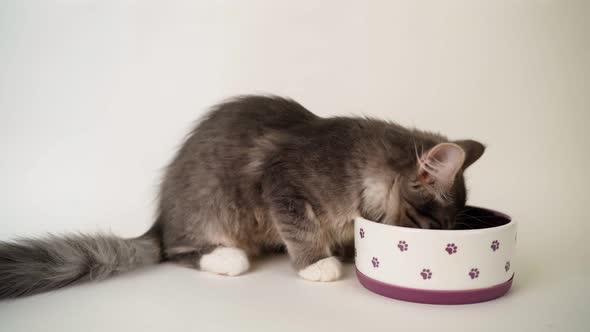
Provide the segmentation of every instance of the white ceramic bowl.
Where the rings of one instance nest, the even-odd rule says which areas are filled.
[[[517,227],[514,221],[506,215],[495,211],[470,206],[469,214],[475,217],[472,227],[488,227],[462,230],[432,230],[408,228],[381,224],[361,218],[355,219],[355,262],[358,279],[364,287],[379,294],[397,299],[415,302],[438,304],[461,304],[487,301],[503,295],[509,290],[513,279],[513,265],[511,261],[516,242]]]

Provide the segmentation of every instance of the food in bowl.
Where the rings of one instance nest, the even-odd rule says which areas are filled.
[[[509,216],[496,211],[475,207],[467,207],[474,222],[460,229],[448,230],[410,228],[383,224],[360,218],[355,219],[355,261],[357,276],[361,284],[366,288],[381,295],[406,301],[435,304],[463,304],[487,301],[502,296],[510,289],[514,277],[512,257],[516,243],[517,229],[516,224]]]

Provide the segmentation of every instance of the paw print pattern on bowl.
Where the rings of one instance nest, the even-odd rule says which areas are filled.
[[[408,249],[408,245],[405,240],[404,242],[403,239],[401,242],[400,240],[397,246],[401,252],[407,251]]]
[[[494,240],[491,245],[491,249],[495,252],[495,251],[500,249],[500,244],[498,240]]]
[[[456,243],[447,243],[444,249],[444,251],[448,253],[448,255],[452,255],[457,253],[459,248]],[[427,268],[423,268],[419,274],[422,278],[424,280],[432,279],[433,272]],[[480,274],[479,268],[470,268],[468,271],[468,275],[470,279],[478,279]],[[400,240],[396,245],[400,252],[408,251],[409,247],[408,242],[404,240]],[[492,240],[490,247],[494,252],[500,249],[500,240]],[[379,268],[380,262],[377,257],[372,257],[371,263],[374,268]],[[506,261],[504,267],[505,272],[510,271],[511,267],[510,261]],[[366,234],[363,228],[359,228],[359,233],[361,238],[364,238]],[[357,254],[355,247],[355,258]]]
[[[374,257],[373,257],[371,262],[374,268],[378,268],[379,266],[379,262],[378,258]]]
[[[449,255],[451,255],[458,252],[457,251],[458,247],[453,243],[448,243],[445,250]]]
[[[423,269],[420,275],[424,280],[429,279],[431,279],[432,275],[432,271],[431,273],[430,269]]]

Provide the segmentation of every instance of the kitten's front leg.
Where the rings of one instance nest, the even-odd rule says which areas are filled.
[[[294,267],[298,270],[298,275],[307,280],[314,281],[321,281],[325,282],[339,279],[342,273],[342,266],[340,261],[330,253],[330,244],[325,242],[327,242],[320,224],[316,218],[310,205],[303,199],[296,195],[280,195],[279,198],[272,200],[271,213],[279,231],[280,236],[285,243]]]
[[[337,257],[338,256],[344,263],[354,263],[355,259],[355,251],[354,242],[352,241],[353,242],[349,242],[335,246],[333,249],[333,251]]]
[[[327,282],[336,280],[340,278],[342,274],[342,265],[340,261],[335,256],[331,256],[320,260],[306,267],[298,272],[299,276],[307,280],[314,281],[318,281]]]

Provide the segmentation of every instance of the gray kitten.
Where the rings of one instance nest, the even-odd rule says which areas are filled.
[[[192,132],[166,171],[161,187],[157,221],[149,231],[138,238],[124,239],[111,235],[74,235],[62,237],[53,236],[0,243],[0,298],[10,298],[47,291],[85,280],[97,280],[142,266],[167,261],[224,275],[238,275],[248,271],[250,258],[265,252],[286,250],[300,276],[312,281],[331,281],[339,278],[342,272],[339,257],[349,257],[353,242],[353,219],[358,216],[384,223],[409,227],[447,229],[454,228],[455,217],[465,205],[466,195],[463,171],[483,154],[485,146],[472,140],[450,141],[443,136],[403,127],[392,123],[366,118],[318,117],[294,101],[278,97],[244,96],[225,102],[215,107]]]

